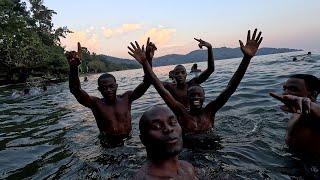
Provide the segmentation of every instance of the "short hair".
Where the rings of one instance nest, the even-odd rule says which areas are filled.
[[[194,83],[192,83],[188,89],[187,92],[189,95],[189,89],[193,87],[199,87],[203,90],[204,94],[205,92],[202,86],[198,84]]]
[[[102,74],[98,79],[98,84],[100,87],[100,81],[103,79],[109,78],[113,78],[116,83],[116,79],[115,78],[112,74],[106,73]]]
[[[305,82],[307,89],[312,92],[315,91],[316,91],[318,95],[320,92],[320,80],[316,77],[312,75],[308,74],[295,74],[291,76],[290,77],[290,78],[294,78],[303,79]]]
[[[185,70],[185,67],[183,65],[179,64],[180,65],[176,65],[174,69],[174,70],[179,67],[183,67]]]

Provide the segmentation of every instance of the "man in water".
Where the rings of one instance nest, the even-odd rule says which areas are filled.
[[[192,65],[194,66],[191,67],[191,72],[190,70],[191,74],[193,72],[201,72],[200,68],[199,70],[197,64],[196,63]]]
[[[182,131],[180,126],[175,115],[169,108],[161,106],[155,106],[144,112],[139,122],[140,138],[142,142],[146,147],[147,155],[148,160],[147,161],[136,174],[134,179],[140,180],[141,179],[147,180],[150,179],[175,179],[192,180],[197,179],[195,173],[195,168],[189,163],[178,159],[178,154],[181,152],[183,143],[182,136]]]
[[[290,77],[283,86],[283,94],[284,95],[280,96],[273,93],[270,93],[271,96],[284,103],[284,106],[281,107],[284,111],[292,113],[292,115],[288,123],[286,135],[286,142],[291,150],[299,154],[306,155],[320,155],[320,106],[316,103],[316,99],[320,91],[320,81],[317,77],[307,74],[295,74]]]
[[[120,95],[116,95],[118,86],[115,78],[113,75],[106,73],[101,75],[98,79],[98,89],[104,98],[101,98],[90,96],[81,88],[78,73],[78,67],[81,63],[81,47],[79,42],[78,45],[78,52],[73,51],[67,54],[67,58],[70,66],[69,83],[69,87],[71,92],[76,98],[79,103],[91,109],[96,120],[99,130],[104,137],[101,139],[102,145],[113,147],[123,145],[123,139],[129,137],[132,128],[131,125],[131,105],[133,101],[141,97],[147,90],[151,84],[149,80],[145,77],[142,83],[132,91],[128,91]],[[147,57],[148,61],[151,63],[154,53],[155,47],[153,43],[149,42],[149,38],[148,38],[145,57]]]
[[[210,129],[214,126],[214,121],[215,115],[218,110],[224,106],[224,105],[235,91],[240,83],[252,58],[255,54],[259,46],[262,41],[261,32],[256,36],[257,29],[256,28],[251,39],[250,30],[248,32],[246,45],[244,45],[240,39],[240,47],[244,55],[244,56],[237,70],[231,79],[227,87],[215,100],[210,102],[205,108],[202,108],[203,103],[205,98],[205,94],[203,88],[198,85],[192,86],[188,88],[187,96],[190,104],[190,110],[187,110],[184,105],[177,101],[164,87],[164,86],[154,73],[150,65],[146,59],[143,51],[139,48],[133,47],[133,48],[128,47],[131,52],[128,53],[135,58],[138,62],[142,64],[146,74],[151,77],[153,85],[168,106],[176,115],[184,133],[200,133],[206,131]]]
[[[176,82],[174,78],[174,70],[171,70],[169,73],[169,77],[172,81],[172,84],[176,84]]]
[[[169,91],[174,98],[176,100],[183,105],[184,105],[184,107],[188,109],[189,107],[189,103],[187,95],[187,92],[188,88],[192,86],[192,84],[200,84],[206,81],[214,71],[214,67],[213,50],[211,44],[203,40],[194,38],[195,40],[199,42],[199,48],[203,49],[201,48],[204,46],[208,48],[208,65],[207,69],[198,76],[194,78],[187,82],[186,81],[187,74],[186,71],[185,67],[181,65],[177,65],[174,69],[174,73],[173,75],[176,82],[176,84],[168,82],[162,82],[164,87]]]

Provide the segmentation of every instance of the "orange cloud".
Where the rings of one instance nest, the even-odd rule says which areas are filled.
[[[151,38],[152,42],[155,42],[157,44],[163,44],[167,42],[172,36],[176,31],[176,29],[172,28],[166,28],[160,27],[158,28],[153,28],[148,31],[144,36],[140,38],[140,41],[144,41],[149,37]]]
[[[76,50],[77,48],[77,42],[80,42],[82,46],[87,48],[88,50],[92,52],[98,52],[96,51],[100,50],[100,46],[98,44],[97,39],[97,35],[93,33],[94,34],[88,34],[84,32],[80,31],[76,32],[68,34],[66,38],[61,39],[61,44],[64,46],[66,46],[66,50]]]
[[[121,27],[115,28],[114,29],[102,27],[101,29],[103,34],[106,38],[110,38],[114,36],[120,36],[129,32],[131,32],[142,28],[142,24],[123,24]]]

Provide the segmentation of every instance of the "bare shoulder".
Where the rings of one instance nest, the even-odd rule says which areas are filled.
[[[168,82],[161,81],[164,87],[167,88],[173,88],[174,86],[172,83]]]
[[[121,95],[117,95],[118,97],[123,99],[128,98],[132,95],[133,91],[127,91]]]
[[[186,170],[190,173],[194,174],[195,173],[195,169],[193,165],[186,161],[180,160],[179,159],[180,166],[185,170]]]

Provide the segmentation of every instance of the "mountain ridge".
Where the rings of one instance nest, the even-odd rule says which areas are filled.
[[[194,50],[185,55],[177,54],[170,54],[159,57],[153,59],[153,65],[154,67],[161,66],[173,65],[178,64],[193,63],[207,61],[207,50]],[[233,58],[238,58],[243,56],[242,52],[241,52],[240,48],[235,48],[222,47],[218,48],[213,48],[214,58],[216,60],[228,59]],[[262,47],[264,48],[261,48],[257,51],[256,56],[283,53],[299,51],[303,51],[300,49],[278,48]],[[113,63],[117,63],[119,64],[123,63],[127,64],[131,64],[135,65],[140,64],[134,60],[127,59],[114,57],[106,55],[100,55],[105,58],[104,59],[105,61],[109,61]]]

